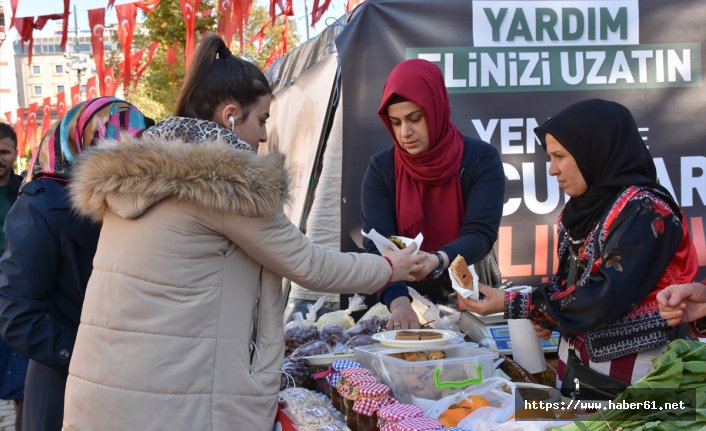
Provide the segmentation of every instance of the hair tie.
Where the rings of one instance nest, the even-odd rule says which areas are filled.
[[[218,58],[225,58],[232,55],[232,54],[229,48],[224,44],[221,48],[219,48],[217,52]]]

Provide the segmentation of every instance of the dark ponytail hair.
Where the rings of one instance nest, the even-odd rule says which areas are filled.
[[[175,112],[176,116],[213,120],[216,108],[224,102],[237,102],[244,111],[240,118],[244,120],[249,112],[249,107],[262,96],[271,94],[271,89],[265,75],[254,64],[233,55],[220,37],[209,32],[202,39],[196,50],[192,63],[181,89]]]

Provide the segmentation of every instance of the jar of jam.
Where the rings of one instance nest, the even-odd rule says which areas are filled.
[[[353,409],[354,403],[358,398],[358,388],[360,384],[367,382],[377,382],[378,380],[369,373],[352,372],[349,370],[356,370],[353,368],[341,371],[341,381],[340,379],[338,389],[341,396],[345,412],[347,426],[353,431],[357,431],[357,414]]]
[[[377,413],[378,421],[377,426],[382,431],[394,431],[394,425],[398,422],[410,418],[423,417],[423,410],[418,406],[413,404],[395,403],[384,407],[380,407]]]
[[[366,382],[358,385],[358,398],[354,404],[353,409],[357,414],[357,431],[373,431],[377,430],[377,412],[379,408],[394,402],[394,399],[390,398],[389,393],[389,387],[379,382]]]
[[[340,412],[342,411],[341,398],[337,388],[338,381],[340,378],[340,372],[345,369],[352,368],[360,368],[360,363],[356,361],[346,360],[340,360],[338,361],[334,361],[331,365],[332,372],[325,377],[330,386],[330,396],[333,407]]]

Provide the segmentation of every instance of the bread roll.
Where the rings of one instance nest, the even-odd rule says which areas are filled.
[[[472,289],[473,285],[473,277],[463,256],[459,254],[452,262],[449,267],[451,274],[460,286],[466,289]]]

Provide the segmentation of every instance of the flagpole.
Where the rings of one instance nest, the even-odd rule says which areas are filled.
[[[309,33],[309,30],[308,9],[306,0],[304,0],[305,20],[306,36],[307,42],[310,38]]]

